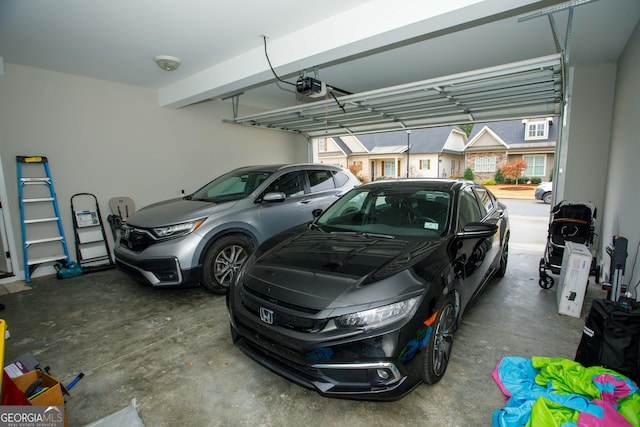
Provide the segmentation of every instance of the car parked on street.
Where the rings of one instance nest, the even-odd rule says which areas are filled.
[[[326,208],[340,196],[361,183],[349,170],[335,166],[320,164],[299,164],[295,165],[271,165],[242,167],[229,172],[212,181],[190,195],[153,204],[137,211],[123,225],[115,251],[116,266],[138,279],[157,287],[193,286],[199,283],[215,293],[225,293],[235,273],[257,245],[278,232],[313,219],[313,211]]]
[[[553,199],[552,186],[552,182],[541,183],[536,189],[535,192],[535,198],[542,201],[547,204],[551,204]]]
[[[484,186],[468,181],[433,179],[378,180],[352,189],[312,222],[280,233],[263,243],[249,258],[230,287],[227,299],[232,339],[247,355],[284,377],[327,396],[376,400],[391,400],[401,397],[422,382],[433,384],[443,377],[449,361],[455,332],[466,308],[494,276],[503,277],[507,267],[510,230],[507,209]]]

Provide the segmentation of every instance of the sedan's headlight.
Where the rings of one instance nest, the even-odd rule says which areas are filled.
[[[402,318],[411,314],[420,297],[415,297],[403,301],[375,308],[341,316],[335,319],[336,326],[344,328],[366,328],[366,329],[383,326],[387,324],[392,323]]]
[[[152,229],[154,234],[159,238],[163,238],[176,237],[188,234],[196,230],[206,219],[200,219],[198,220],[161,227],[157,227]]]

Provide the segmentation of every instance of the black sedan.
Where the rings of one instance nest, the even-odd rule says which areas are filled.
[[[509,226],[506,208],[486,188],[473,182],[452,180],[379,180],[348,191],[312,223],[282,232],[259,246],[240,271],[229,291],[227,303],[233,340],[246,354],[284,377],[328,396],[376,400],[392,400],[401,397],[422,382],[433,384],[441,379],[448,365],[455,331],[465,309],[493,276],[503,277],[507,266]]]

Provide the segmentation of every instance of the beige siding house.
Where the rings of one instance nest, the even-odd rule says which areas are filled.
[[[558,123],[558,117],[549,117],[475,124],[464,151],[465,155],[465,167],[473,171],[475,180],[480,181],[494,178],[497,170],[509,162],[522,157],[527,163],[527,168],[522,175],[529,178],[537,177],[544,181],[549,181],[555,165],[555,152]]]
[[[463,150],[467,141],[466,134],[456,125],[436,128],[414,129],[410,131],[400,131],[320,139],[314,141],[316,161],[350,167],[364,182],[380,179],[403,177],[461,177],[464,171],[464,159]]]
[[[461,178],[467,168],[472,170],[476,181],[493,179],[498,169],[514,159],[523,158],[528,164],[523,176],[530,178],[537,177],[544,181],[550,181],[555,164],[555,153],[558,117],[548,117],[475,124],[468,138],[458,126],[429,128],[319,139],[314,141],[314,159],[319,162],[339,165],[350,168],[364,181],[389,178],[406,177]]]

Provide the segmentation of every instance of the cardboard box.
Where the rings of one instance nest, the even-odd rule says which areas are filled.
[[[55,378],[41,371],[35,370],[11,379],[15,384],[23,393],[39,378],[43,379],[40,386],[49,388],[47,390],[30,400],[31,405],[36,406],[64,406],[65,402],[64,401],[63,393],[70,395],[62,383],[61,383]],[[64,417],[64,425],[67,426],[67,422],[66,411]]]
[[[34,370],[20,376],[13,378],[13,382],[21,391],[25,392],[31,384],[33,384],[38,378],[42,379],[41,387],[48,387],[48,390],[31,400],[32,405],[39,406],[63,406],[64,402],[63,393],[69,394],[65,387],[55,378],[41,371]]]
[[[585,245],[572,242],[566,242],[564,251],[557,296],[558,313],[578,318],[580,317],[588,282],[592,259],[592,255],[589,250]]]

